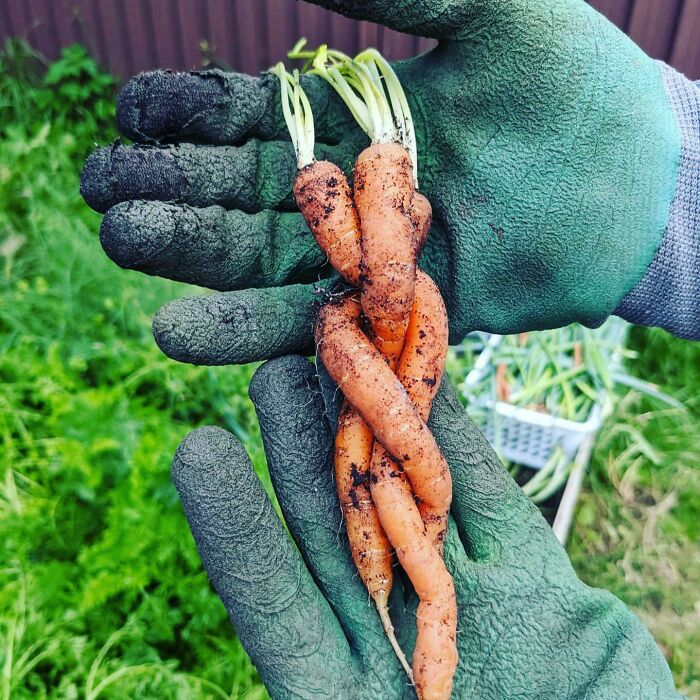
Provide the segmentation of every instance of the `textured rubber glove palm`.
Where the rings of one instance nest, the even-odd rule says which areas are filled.
[[[296,549],[279,522],[240,444],[226,431],[210,427],[195,431],[179,446],[172,472],[205,567],[272,698],[396,699],[416,697],[385,637],[374,608],[355,571],[349,551],[332,478],[332,430],[337,409],[333,387],[322,392],[315,366],[299,356],[290,356],[271,361],[258,370],[249,390],[258,414],[271,477]],[[457,591],[459,662],[452,698],[543,700],[677,699],[670,671],[649,633],[629,610],[609,593],[587,587],[576,576],[565,553],[541,515],[507,474],[489,445],[468,418],[446,381],[434,404],[429,425],[449,462],[454,482],[454,498],[445,554]],[[397,575],[390,608],[400,642],[410,655],[415,637],[416,598]]]
[[[642,277],[661,239],[675,186],[680,148],[677,128],[665,94],[659,66],[582,0],[433,0],[420,2],[317,0],[333,10],[442,40],[434,52],[396,66],[412,107],[417,129],[421,187],[434,205],[434,225],[421,263],[440,285],[449,311],[452,342],[474,329],[511,332],[562,325],[577,320],[593,325],[609,314]],[[231,293],[171,303],[156,316],[153,330],[162,349],[174,358],[207,365],[249,361],[309,349],[315,292],[308,284],[331,273],[290,198],[296,163],[282,118],[275,79],[217,72],[173,74],[160,71],[137,76],[123,89],[118,106],[119,127],[138,145],[101,148],[89,158],[83,174],[82,193],[94,208],[107,212],[102,229],[103,246],[119,265]],[[365,140],[346,110],[324,83],[310,77],[304,85],[314,106],[318,134],[317,157],[332,159],[348,172]]]

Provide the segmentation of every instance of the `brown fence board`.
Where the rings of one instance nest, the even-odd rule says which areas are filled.
[[[621,29],[626,30],[635,1],[636,0],[589,0],[589,4],[603,14]],[[647,0],[638,0],[638,2],[644,2]]]
[[[9,9],[6,3],[0,3],[0,28],[4,28],[5,36],[11,36],[15,34],[12,27],[10,18]]]
[[[163,68],[177,68],[184,67],[184,57],[180,49],[180,31],[178,17],[174,10],[174,3],[170,0],[150,0],[144,4],[150,15],[150,23],[155,29],[152,39],[155,44],[156,55],[159,66]]]
[[[270,64],[267,37],[265,30],[266,16],[264,5],[258,0],[237,0],[234,4],[236,21],[236,32],[232,38],[236,43],[240,50],[237,63],[233,64],[234,68],[249,73],[256,73]],[[282,21],[281,16],[283,11],[278,6],[270,21]]]
[[[24,3],[16,2],[2,3],[6,5],[8,20],[8,30],[10,27],[12,31],[12,35],[17,36],[26,36],[29,28],[29,21],[25,12],[26,6]]]
[[[71,4],[74,20],[73,25],[76,36],[76,40],[86,46],[91,53],[97,57],[106,68],[111,69],[103,39],[102,33],[98,25],[96,13],[96,5],[94,0],[71,0]]]
[[[377,47],[379,46],[379,33],[380,27],[376,24],[362,21],[364,22],[360,22],[359,31],[359,46],[366,47],[372,46]]]
[[[327,17],[325,13],[319,12],[317,7],[304,2],[299,2],[297,7],[299,35],[307,38],[309,46],[315,47],[321,43],[328,41],[328,36],[326,32],[326,21]],[[360,32],[364,23],[360,23]]]
[[[60,48],[56,41],[55,34],[51,29],[50,24],[50,10],[47,0],[25,0],[25,5],[29,15],[31,24],[30,31],[33,43],[39,46],[45,46],[50,47],[51,54],[57,52]]]
[[[47,24],[51,36],[50,40],[53,54],[58,54],[63,45],[61,28],[68,28],[70,19],[60,1],[53,3],[49,0],[46,1],[47,11]]]
[[[112,71],[122,76],[126,75],[129,71],[129,45],[125,30],[124,19],[120,11],[120,3],[115,3],[110,0],[96,0],[95,4],[102,37],[105,43],[106,61]]]
[[[333,13],[328,13],[329,32],[327,37],[324,42],[335,48],[348,54],[352,54],[357,52],[359,45],[359,24],[343,16]]]
[[[205,37],[206,8],[208,3],[201,3],[190,12],[186,2],[179,0],[175,3],[175,11],[180,29],[180,50],[182,57],[182,68],[189,70],[194,69],[201,65],[201,58],[200,43]]]
[[[135,73],[158,65],[155,50],[155,45],[150,39],[148,31],[145,3],[137,2],[132,5],[126,15],[127,33],[130,59],[128,69],[121,73],[122,77],[126,77],[130,73]]]
[[[679,14],[682,8],[683,0],[646,0],[642,2],[636,2],[631,15],[628,31],[631,38],[646,52],[655,59],[667,60],[674,40]]]
[[[435,46],[437,42],[433,39],[422,37],[418,37],[417,46],[417,53],[420,54],[427,52]]]
[[[670,57],[671,63],[681,71],[696,78],[700,78],[700,0],[686,0],[679,21],[674,44]]]
[[[381,26],[381,40],[379,49],[388,60],[398,60],[407,58],[415,54],[413,37],[412,37]]]
[[[295,42],[293,23],[293,13],[290,9],[288,0],[281,2],[277,0],[257,0],[264,6],[264,13],[261,18],[261,32],[265,37],[264,53],[266,58],[272,59],[273,47],[279,47],[280,53],[278,58],[283,58],[283,53]]]
[[[238,64],[239,47],[236,39],[235,22],[233,3],[228,0],[209,0],[200,4],[204,9],[206,23],[204,27],[204,38],[213,54],[223,57],[225,52],[229,63],[233,66]]]
[[[60,48],[76,41],[84,44],[106,68],[123,78],[137,71],[163,67],[185,70],[202,66],[201,42],[205,41],[209,51],[221,65],[255,73],[278,61],[303,32],[312,47],[326,41],[351,54],[363,46],[376,46],[392,59],[404,58],[427,50],[436,43],[430,39],[411,37],[365,22],[355,22],[299,0],[0,0],[0,39],[11,36],[23,36],[49,58],[55,58]],[[590,4],[623,29],[651,56],[669,61],[692,78],[700,80],[700,0],[590,0]]]
[[[51,55],[57,55],[61,47],[67,46],[74,42],[75,29],[74,24],[75,20],[72,5],[68,0],[57,0],[54,2],[49,2],[51,13],[51,22],[53,30],[57,38],[58,46]],[[5,4],[0,0],[0,5]]]

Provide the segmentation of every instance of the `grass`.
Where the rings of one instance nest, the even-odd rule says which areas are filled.
[[[700,698],[700,590],[700,418],[700,344],[680,341],[659,330],[634,329],[630,344],[640,355],[627,366],[636,376],[655,382],[686,405],[686,411],[662,407],[633,391],[621,397],[616,413],[600,436],[580,503],[569,549],[574,566],[583,580],[592,585],[607,588],[627,603],[648,626],[668,660],[680,691],[690,698]]]
[[[150,319],[159,304],[193,289],[119,270],[104,257],[97,236],[99,218],[80,201],[77,178],[84,157],[94,143],[113,139],[113,83],[78,49],[73,49],[42,78],[26,66],[38,60],[19,45],[11,45],[0,60],[0,539],[4,545],[0,576],[0,698],[266,698],[255,671],[230,628],[222,606],[205,579],[169,476],[170,459],[179,441],[198,424],[220,424],[237,434],[246,446],[265,485],[269,488],[256,421],[246,391],[253,367],[196,368],[171,362],[161,355],[150,336]],[[600,439],[582,499],[570,549],[575,566],[585,582],[610,588],[645,620],[666,652],[681,690],[700,698],[700,670],[693,654],[700,644],[697,598],[700,563],[698,514],[700,507],[698,392],[700,385],[700,347],[641,329],[632,338],[641,355],[629,368],[639,376],[657,382],[687,404],[688,411],[660,410],[635,393],[624,396],[617,414]]]
[[[79,199],[78,178],[82,161],[94,143],[113,139],[113,88],[79,50],[63,61],[64,78],[51,88],[27,75],[13,80],[27,56],[3,59],[0,95],[9,97],[0,109],[0,306],[0,437],[1,441],[0,530],[3,552],[0,587],[0,658],[2,698],[125,698],[259,697],[263,692],[256,673],[237,641],[222,606],[205,579],[169,476],[170,459],[178,443],[194,426],[214,423],[226,426],[243,440],[264,480],[264,460],[253,411],[246,392],[253,367],[208,369],[176,364],[161,356],[150,335],[150,318],[161,303],[193,289],[119,270],[103,254],[97,235],[100,219]],[[87,82],[93,99],[84,106],[82,89]],[[76,88],[74,100],[60,95],[72,85]]]

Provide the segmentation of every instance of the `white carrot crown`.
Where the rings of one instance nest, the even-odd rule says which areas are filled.
[[[299,77],[299,71],[295,69],[291,74],[286,70],[283,63],[279,62],[270,71],[280,79],[281,103],[284,117],[297,157],[297,165],[300,170],[315,161],[314,154],[315,135],[313,113],[308,99],[300,84]]]
[[[288,54],[289,58],[306,60],[301,71],[316,75],[327,81],[336,91],[358,124],[374,143],[398,142],[408,151],[413,167],[414,183],[417,188],[417,151],[414,125],[406,96],[399,80],[391,66],[376,49],[366,49],[353,58],[324,44],[313,50],[305,49],[306,39],[301,39]],[[280,78],[283,113],[297,154],[299,168],[313,162],[314,128],[310,104],[299,84],[299,70],[289,74],[281,62],[271,70]]]

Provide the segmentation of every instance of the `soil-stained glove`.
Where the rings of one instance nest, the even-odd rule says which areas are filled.
[[[334,406],[332,389],[322,392],[315,367],[300,356],[289,356],[270,361],[259,369],[249,389],[259,418],[272,481],[294,543],[289,538],[254,473],[245,451],[233,436],[218,428],[199,428],[183,441],[173,463],[173,476],[206,571],[228,611],[237,632],[273,698],[395,699],[416,697],[385,636],[374,607],[356,573],[348,547],[332,475]],[[606,591],[589,588],[579,580],[547,523],[503,468],[494,452],[466,415],[447,381],[436,398],[429,424],[451,468],[455,491],[444,557],[454,578],[458,602],[459,663],[452,697],[461,699],[586,700],[662,700],[679,698],[665,660],[646,629],[624,604]],[[415,638],[416,597],[398,575],[391,598],[391,613],[400,642],[410,658]]]
[[[430,0],[422,2],[316,0],[332,10],[441,40],[429,54],[395,65],[410,102],[417,132],[421,189],[432,202],[435,220],[421,263],[439,284],[449,311],[452,342],[474,329],[508,333],[562,325],[576,320],[594,325],[611,313],[644,276],[663,237],[679,174],[681,136],[665,87],[664,70],[582,0]],[[101,235],[105,250],[120,266],[196,284],[227,293],[173,302],[160,311],[153,322],[156,339],[168,356],[195,363],[220,364],[266,358],[309,349],[315,293],[311,284],[331,272],[291,199],[295,160],[282,117],[276,79],[266,74],[257,78],[217,71],[175,74],[159,71],[133,77],[118,98],[118,123],[122,132],[137,143],[98,149],[86,163],[81,187],[88,204],[105,213]],[[328,85],[311,76],[303,83],[313,105],[317,129],[317,157],[333,160],[348,172],[365,139]]]

